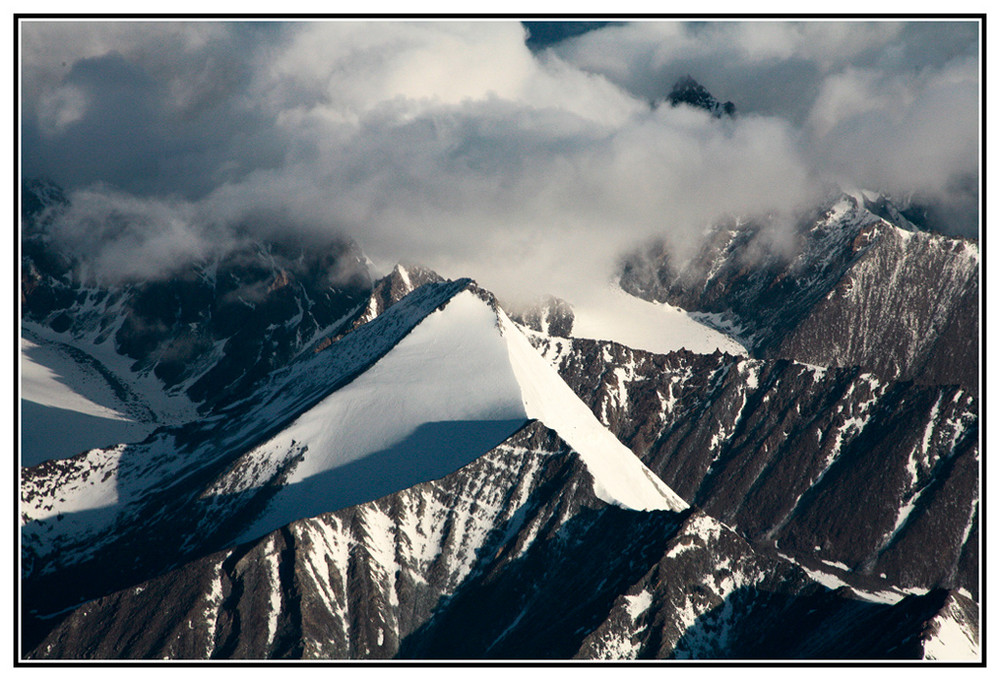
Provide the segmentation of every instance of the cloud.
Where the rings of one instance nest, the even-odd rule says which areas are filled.
[[[191,197],[206,193],[221,182],[237,180],[253,169],[282,164],[287,143],[271,116],[254,102],[255,53],[281,32],[245,24],[92,22],[26,22],[22,28],[22,165],[25,176],[46,175],[69,188],[104,182],[138,194],[178,194]]]
[[[904,195],[916,195],[950,208],[952,219],[944,226],[957,234],[976,235],[977,196],[968,189],[979,177],[979,27],[972,21],[857,22],[758,22],[678,23],[640,22],[585,34],[551,48],[570,63],[605,76],[636,95],[653,101],[665,96],[675,78],[692,72],[721,100],[733,100],[741,112],[782,119],[796,128],[798,147],[816,173],[833,182]]]
[[[706,113],[682,108],[643,109],[621,126],[607,126],[558,109],[535,109],[504,100],[487,99],[455,106],[432,107],[405,116],[376,111],[361,120],[356,134],[339,140],[331,133],[316,156],[276,170],[262,171],[240,183],[221,188],[200,203],[207,215],[240,220],[287,205],[288,221],[310,231],[333,229],[353,235],[373,257],[389,260],[401,257],[425,262],[455,277],[469,272],[486,285],[516,295],[541,290],[568,296],[587,277],[602,285],[616,263],[616,255],[640,241],[667,232],[678,244],[689,243],[718,215],[796,205],[810,189],[808,170],[797,156],[789,127],[779,121],[753,118],[722,125]]]
[[[975,171],[977,67],[966,33],[949,26],[928,56],[909,42],[929,37],[907,24],[689,24],[655,22],[603,27],[534,54],[525,46],[525,31],[517,22],[326,22],[291,23],[24,23],[22,127],[24,173],[49,176],[73,190],[73,210],[59,222],[60,238],[108,274],[167,272],[175,262],[233,246],[244,235],[267,237],[288,230],[317,238],[346,233],[378,262],[418,261],[451,276],[471,276],[505,296],[547,292],[570,297],[584,286],[610,277],[621,253],[643,240],[663,234],[679,249],[689,248],[712,220],[725,216],[808,207],[829,180],[954,195],[955,177]],[[721,99],[735,101],[742,115],[723,121],[686,107],[652,106],[684,72],[693,74]]]
[[[224,252],[234,242],[226,229],[200,223],[194,218],[195,208],[188,202],[134,196],[103,186],[74,191],[70,205],[55,217],[50,228],[51,235],[69,252],[77,256],[88,272],[115,281],[168,274],[178,264]]]
[[[920,74],[888,75],[872,69],[843,71],[826,78],[809,118],[809,129],[814,137],[817,153],[829,172],[852,178],[858,185],[887,189],[894,192],[943,190],[954,176],[977,175],[978,159],[978,81],[975,60],[967,59],[950,63],[942,69]]]

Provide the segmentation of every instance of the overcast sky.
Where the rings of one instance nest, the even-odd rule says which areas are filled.
[[[525,28],[517,22],[383,22],[325,21],[304,23],[22,22],[22,174],[51,178],[72,192],[73,210],[59,227],[62,238],[112,276],[166,272],[172,264],[231,246],[237,233],[348,234],[381,266],[400,260],[424,263],[451,277],[468,275],[504,295],[550,292],[568,297],[584,283],[608,278],[622,252],[650,236],[664,235],[680,246],[692,243],[710,221],[724,215],[787,213],[817,203],[832,184],[924,196],[956,206],[953,229],[973,233],[979,138],[978,24],[970,22],[646,22],[605,26],[534,51],[525,46]],[[740,116],[724,121],[685,107],[654,106],[685,73],[694,76],[719,99],[734,101]]]

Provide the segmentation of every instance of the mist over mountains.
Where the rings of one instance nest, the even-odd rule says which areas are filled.
[[[128,659],[701,660],[981,661],[980,294],[977,22],[833,22],[525,24],[510,22],[23,22],[20,347],[21,351],[19,658],[27,662]]]
[[[685,273],[668,287],[670,297],[718,289],[722,297],[697,301],[692,320],[668,305],[655,308],[666,325],[688,324],[679,344],[692,345],[702,333],[727,334],[738,353],[648,352],[608,340],[575,336],[576,311],[556,298],[512,322],[493,295],[467,279],[448,281],[427,269],[402,266],[374,281],[352,248],[292,252],[276,243],[198,265],[186,276],[104,287],[75,277],[42,241],[29,241],[22,267],[24,388],[25,414],[58,429],[69,414],[88,414],[106,439],[123,418],[147,429],[129,442],[108,446],[23,441],[21,497],[24,654],[31,659],[158,657],[501,657],[813,657],[974,659],[978,654],[978,344],[951,330],[957,326],[977,337],[975,312],[961,286],[930,308],[905,304],[898,272],[932,287],[943,266],[975,293],[979,257],[975,245],[894,225],[872,212],[872,201],[846,195],[805,232],[804,250],[779,277],[787,298],[755,297],[736,266],[753,229],[705,252],[710,288]],[[843,355],[824,306],[801,301],[832,300],[852,331],[917,323],[922,344],[900,364],[885,341]],[[624,269],[622,286],[652,296],[670,264],[652,260],[652,269]],[[747,322],[771,314],[785,322],[768,330],[799,342],[764,337]],[[569,613],[552,620],[552,603],[582,592]],[[358,271],[351,287],[315,272],[345,272],[348,265]],[[819,345],[800,329],[829,324]],[[63,389],[45,388],[52,370]],[[861,273],[870,280],[851,294]]]

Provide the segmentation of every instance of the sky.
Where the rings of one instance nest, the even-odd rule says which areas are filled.
[[[53,228],[57,237],[109,279],[167,275],[176,264],[220,253],[246,239],[291,233],[312,238],[351,236],[380,269],[402,260],[428,265],[448,277],[470,276],[502,296],[574,295],[613,276],[623,253],[660,236],[683,255],[714,220],[743,215],[791,216],[822,201],[834,187],[861,188],[930,200],[948,208],[951,232],[976,235],[979,156],[979,28],[975,22],[744,21],[690,23],[651,21],[607,25],[542,46],[516,21],[339,21],[301,22],[21,22],[21,91],[22,177],[48,177],[68,190],[73,206]],[[677,78],[689,74],[738,110],[736,119],[716,119],[702,111],[660,104]]]

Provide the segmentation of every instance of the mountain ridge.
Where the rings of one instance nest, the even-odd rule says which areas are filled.
[[[860,366],[888,380],[911,379],[928,383],[957,382],[978,392],[978,296],[979,248],[970,241],[906,229],[869,210],[870,202],[861,194],[840,194],[814,215],[798,220],[790,237],[778,234],[757,221],[735,221],[714,226],[700,250],[688,262],[677,264],[666,244],[656,244],[626,259],[620,279],[621,288],[643,299],[679,305],[709,324],[734,333],[755,357],[789,359],[822,366]],[[773,239],[791,240],[790,255],[780,255],[766,245]]]
[[[68,570],[89,570],[123,547],[142,553],[125,573],[138,577],[161,570],[185,556],[191,558],[213,547],[258,536],[297,519],[357,503],[440,476],[484,453],[536,415],[554,422],[580,448],[582,460],[593,470],[596,495],[610,502],[640,508],[686,506],[598,423],[567,386],[553,397],[553,382],[561,382],[539,357],[532,369],[510,372],[531,348],[524,339],[518,349],[507,348],[520,334],[488,294],[467,279],[424,285],[323,352],[313,353],[275,376],[253,404],[181,429],[165,429],[139,445],[100,450],[22,471],[22,545],[26,579],[55,599],[59,590],[51,583]],[[398,412],[382,437],[353,417],[331,417],[331,409],[381,409],[393,382],[401,382],[404,400],[417,386],[430,406],[409,405],[416,419]],[[335,424],[336,440],[326,444],[321,434],[302,438],[298,431],[314,423]],[[455,392],[454,380],[484,380],[483,389]],[[344,457],[346,441],[357,437],[359,455]],[[381,477],[392,468],[409,471],[405,480]],[[380,400],[369,407],[354,394],[361,390]],[[382,447],[394,460],[368,459]],[[246,522],[263,517],[260,528],[246,530]],[[545,407],[552,399],[579,403]],[[491,396],[503,379],[511,386]],[[442,379],[437,399],[427,396]],[[444,362],[437,370],[428,350]],[[323,463],[326,451],[340,458]],[[180,553],[160,552],[164,543]],[[442,418],[455,422],[442,431]],[[480,407],[468,399],[479,394]],[[342,489],[340,499],[329,490]]]
[[[578,320],[569,304],[553,298],[515,316],[470,278],[448,281],[418,265],[396,265],[332,324],[301,336],[289,353],[251,382],[179,422],[162,424],[145,439],[22,468],[22,653],[31,658],[351,658],[588,659],[811,657],[967,659],[978,657],[978,393],[967,386],[917,382],[870,366],[819,366],[778,357],[676,350],[657,354],[610,341],[572,337]],[[900,237],[858,199],[808,226],[848,256],[817,280],[831,286],[883,244],[919,264],[935,249],[966,258],[934,237]],[[715,300],[726,302],[740,280],[739,257],[758,229],[749,223],[704,260],[722,283]],[[48,313],[23,325],[41,343],[76,342]],[[627,279],[647,295],[664,285],[662,263],[649,259]],[[87,324],[89,292],[69,305],[71,324]],[[716,307],[702,317],[722,329],[747,331]],[[286,290],[293,280],[275,270],[264,279]],[[871,286],[890,281],[883,266],[870,269]],[[816,266],[806,262],[794,273],[806,282]],[[152,396],[163,382],[144,384]]]
[[[532,421],[508,442],[449,476],[355,507],[299,521],[235,549],[207,556],[165,575],[86,604],[53,630],[31,657],[58,659],[85,651],[92,658],[383,658],[538,659],[579,655],[590,658],[693,657],[734,644],[712,621],[734,609],[728,602],[737,595],[772,629],[792,612],[820,607],[809,628],[782,644],[748,655],[751,648],[724,648],[734,657],[787,656],[799,649],[823,657],[845,642],[844,631],[867,630],[873,617],[894,624],[874,642],[855,632],[854,657],[906,656],[924,648],[924,621],[957,621],[945,595],[913,596],[896,604],[859,603],[818,585],[792,564],[754,552],[730,530],[696,509],[681,512],[633,511],[603,504],[581,478],[586,467],[551,431]],[[617,588],[585,591],[597,596],[551,605],[567,588],[579,596],[579,586],[565,578],[590,561],[589,580],[617,574]],[[767,584],[785,594],[787,601],[752,593]],[[139,629],[130,625],[130,613],[153,612]],[[897,636],[910,641],[908,652],[890,650]],[[511,602],[507,583],[520,582],[522,596]],[[677,597],[686,602],[687,619],[677,619]],[[166,598],[180,607],[166,610],[155,607]],[[837,636],[830,637],[828,627],[837,621]]]

